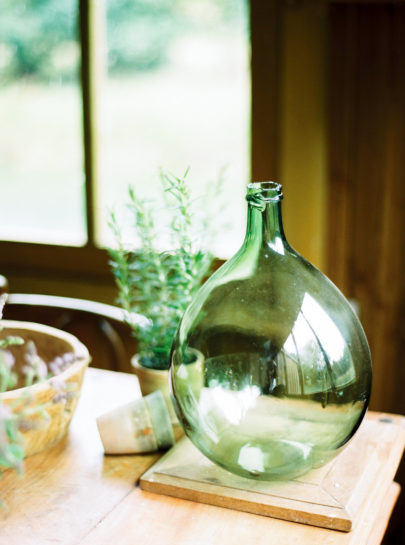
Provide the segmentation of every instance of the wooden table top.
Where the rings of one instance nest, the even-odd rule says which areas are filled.
[[[329,545],[376,545],[380,543],[399,493],[399,485],[392,483],[384,497],[367,510],[355,528],[349,534],[193,502],[142,491],[137,484],[140,477],[159,457],[160,453],[126,456],[104,456],[94,417],[105,411],[140,395],[137,378],[133,375],[90,369],[86,373],[81,397],[67,437],[55,447],[26,459],[24,476],[20,477],[11,471],[6,471],[0,481],[0,496],[7,504],[7,508],[0,512],[0,545],[41,545],[51,543],[67,545],[110,545],[115,542],[121,545],[156,545],[243,544],[290,545],[294,544]],[[370,413],[367,418],[376,418],[376,413]]]

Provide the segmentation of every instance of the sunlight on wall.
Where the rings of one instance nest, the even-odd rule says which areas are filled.
[[[326,225],[325,210],[327,173],[326,168],[326,80],[325,76],[326,36],[326,12],[313,12],[309,9],[285,9],[282,72],[281,113],[281,174],[280,179],[283,183],[285,198],[284,222],[287,239],[302,255],[320,269],[324,268],[324,244]]]

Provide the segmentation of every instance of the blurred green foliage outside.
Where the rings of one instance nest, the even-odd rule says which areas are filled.
[[[26,76],[39,81],[51,81],[55,78],[65,80],[76,79],[79,55],[78,34],[78,0],[0,0],[0,71],[3,81],[10,81]],[[173,38],[186,27],[192,29],[194,19],[201,26],[201,13],[215,12],[215,19],[224,22],[231,22],[235,11],[232,0],[141,0],[105,0],[106,21],[108,21],[107,36],[107,63],[109,74],[151,70],[165,63],[168,46]],[[211,18],[207,17],[207,26]]]

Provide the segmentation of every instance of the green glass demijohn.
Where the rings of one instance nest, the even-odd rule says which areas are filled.
[[[217,464],[238,475],[265,480],[293,478],[329,461],[346,445],[359,426],[365,413],[370,395],[372,374],[369,348],[361,325],[347,300],[328,278],[298,254],[287,242],[282,228],[281,209],[282,192],[280,185],[272,182],[248,184],[247,189],[248,216],[246,237],[240,250],[208,279],[196,295],[183,316],[172,347],[170,381],[176,413],[186,434],[204,455]]]

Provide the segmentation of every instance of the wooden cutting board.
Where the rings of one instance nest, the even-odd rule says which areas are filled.
[[[164,456],[141,477],[140,485],[142,489],[153,492],[209,504],[342,531],[350,531],[362,513],[371,506],[378,508],[392,483],[405,446],[405,417],[369,413],[347,448],[333,460],[326,465],[292,481],[262,482],[236,476],[218,467],[202,455],[187,438],[183,438]]]

